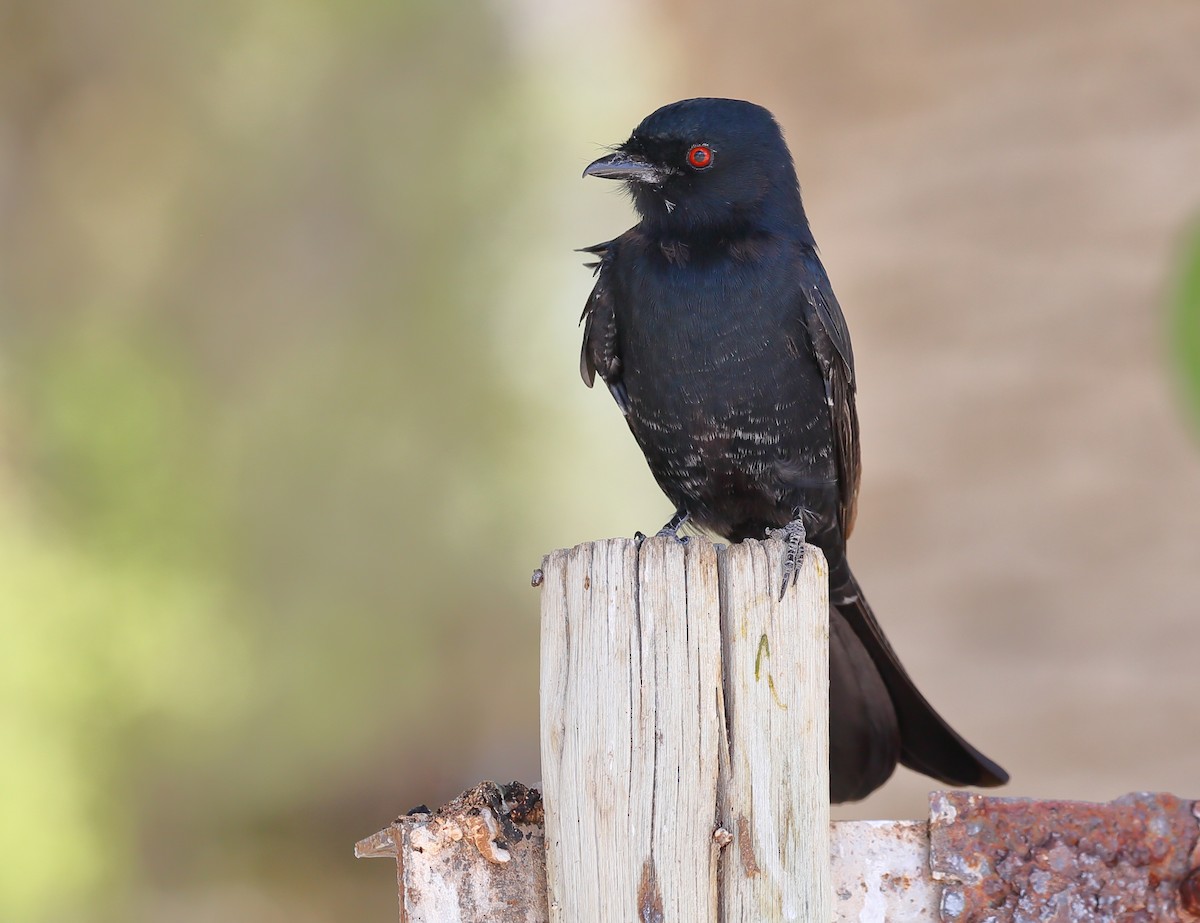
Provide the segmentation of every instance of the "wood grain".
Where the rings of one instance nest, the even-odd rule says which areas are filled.
[[[550,919],[556,923],[643,920],[830,920],[827,747],[827,610],[824,563],[817,549],[809,549],[800,580],[778,603],[781,544],[748,542],[726,549],[694,537],[687,545],[654,537],[640,545],[621,539],[590,543],[546,557],[542,595],[542,753]]]

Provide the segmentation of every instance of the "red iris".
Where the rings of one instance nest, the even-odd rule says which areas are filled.
[[[713,161],[713,153],[711,148],[706,145],[695,145],[688,150],[687,159],[689,165],[696,169],[705,169],[711,166]]]

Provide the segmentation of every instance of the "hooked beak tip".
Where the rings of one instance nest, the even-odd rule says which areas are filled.
[[[643,159],[622,152],[618,152],[599,159],[588,165],[583,172],[583,177],[592,176],[608,179],[637,181],[652,184],[660,184],[667,175],[663,170]]]

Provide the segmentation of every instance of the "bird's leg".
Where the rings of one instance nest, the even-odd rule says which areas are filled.
[[[790,583],[795,585],[804,557],[804,546],[807,534],[802,510],[797,510],[794,519],[786,524],[782,529],[767,529],[767,537],[781,539],[786,545],[783,560],[782,577],[779,596],[781,601]]]
[[[690,515],[685,509],[678,509],[671,518],[658,532],[656,537],[671,537],[682,544],[686,544],[689,540],[687,536],[681,536],[677,533],[681,527],[688,522]]]
[[[687,544],[689,536],[679,536],[678,531],[690,518],[690,514],[686,510],[678,509],[668,522],[656,533],[656,537],[670,537],[682,544]],[[639,547],[646,538],[645,534],[639,531],[635,535],[635,541]]]

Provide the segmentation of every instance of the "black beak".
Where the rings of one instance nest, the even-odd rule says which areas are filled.
[[[611,155],[599,159],[590,164],[583,172],[583,177],[592,176],[609,179],[635,181],[653,185],[661,184],[671,172],[636,156],[619,151]]]

